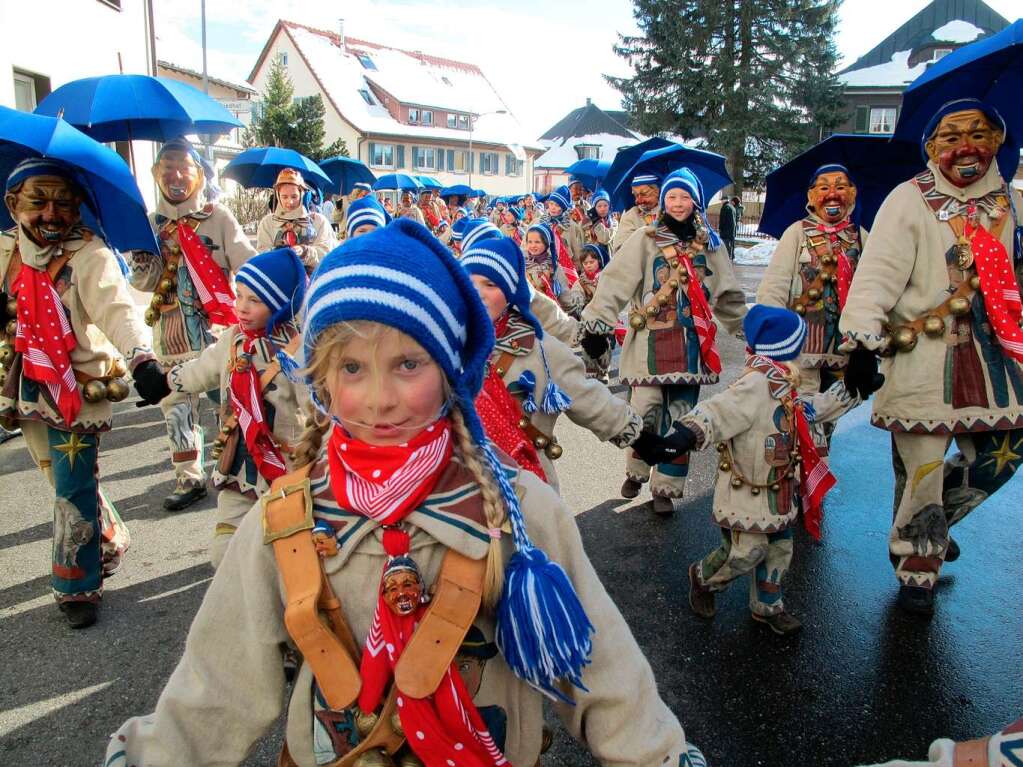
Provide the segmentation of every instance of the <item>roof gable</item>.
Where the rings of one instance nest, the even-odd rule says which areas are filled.
[[[576,109],[569,113],[539,138],[541,142],[548,142],[562,140],[561,144],[567,144],[569,139],[597,135],[615,135],[628,139],[630,143],[636,141],[636,135],[623,124],[610,115],[591,103]]]

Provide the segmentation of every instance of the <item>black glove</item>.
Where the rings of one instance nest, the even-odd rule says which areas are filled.
[[[593,360],[599,359],[609,348],[607,337],[601,334],[587,332],[582,335],[580,341],[580,345],[585,353]]]
[[[885,381],[885,376],[878,372],[878,359],[876,353],[863,347],[858,347],[850,353],[844,377],[844,383],[850,395],[858,396],[863,400],[867,400],[873,392],[881,388]]]
[[[134,386],[143,401],[146,405],[155,405],[171,393],[165,374],[157,361],[153,360],[148,360],[139,364],[133,372]]]
[[[671,462],[692,449],[697,444],[697,437],[690,429],[676,422],[674,432],[664,437],[644,429],[636,440],[631,446],[639,458],[648,464],[653,465]]]
[[[587,214],[592,223],[597,223],[600,219],[599,215],[596,210],[595,206],[587,210]]]

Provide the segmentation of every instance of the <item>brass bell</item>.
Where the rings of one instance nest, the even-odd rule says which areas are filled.
[[[751,486],[750,491],[751,495],[756,496],[760,494],[760,488],[756,486]]]
[[[672,278],[668,280],[668,284],[671,289],[677,289],[679,285],[679,283],[678,279]]]
[[[820,259],[820,263],[823,265],[831,265],[834,261],[833,256],[829,255],[823,255]]]
[[[17,316],[17,299],[14,297],[12,297],[7,299],[6,306],[6,312],[7,316],[13,318]]]
[[[220,433],[225,436],[231,435],[232,427],[227,424],[223,424],[220,428]]]
[[[212,447],[210,452],[211,456],[214,460],[219,460],[223,452],[224,446],[220,444],[215,442]]]
[[[779,492],[780,490],[780,484],[776,482],[770,485],[770,490],[775,493]]]
[[[679,285],[685,286],[688,284],[689,280],[688,274],[681,274],[679,277]]]
[[[657,306],[653,305],[646,307],[645,311],[648,316],[653,317],[657,315],[659,310]]]
[[[821,298],[821,293],[820,289],[816,288],[810,288],[807,292],[808,297],[812,300],[816,301]]]
[[[917,345],[917,332],[912,328],[907,326],[903,326],[896,329],[893,333],[892,342],[897,350],[905,352],[911,351]]]
[[[961,296],[957,296],[950,299],[948,306],[951,313],[955,316],[962,316],[968,314],[970,311],[970,300]]]
[[[924,331],[928,336],[935,337],[944,333],[945,327],[944,319],[936,315],[928,315],[924,321]]]
[[[7,322],[5,330],[7,337],[13,338],[16,336],[18,328],[18,324],[16,319],[12,319]]]
[[[737,489],[742,487],[743,483],[742,479],[738,477],[733,477],[731,481],[731,486]]]
[[[400,719],[400,715],[396,709],[390,717],[390,724],[393,731],[399,736],[403,736],[404,733]]]
[[[166,303],[166,297],[161,293],[158,292],[153,294],[150,304],[150,308],[158,309]]]
[[[158,288],[160,292],[164,294],[170,294],[176,287],[175,282],[169,278],[165,278],[160,281]]]
[[[107,386],[102,380],[94,379],[85,383],[83,387],[83,396],[86,401],[90,403],[97,403],[107,398]]]
[[[0,366],[6,368],[10,366],[15,357],[16,353],[13,345],[9,343],[4,342],[0,344]]]
[[[981,285],[979,275],[972,275],[969,279],[969,283],[970,287],[974,290],[979,290]]]
[[[806,315],[807,308],[805,304],[799,303],[794,306],[794,310],[797,314],[802,315]]]
[[[669,296],[661,294],[657,296],[657,303],[661,306],[666,306],[669,301]]]
[[[399,758],[399,767],[424,767],[424,763],[416,756],[412,752],[407,752]]]
[[[723,472],[729,472],[731,469],[731,463],[726,460],[722,460],[719,464],[719,470]]]
[[[7,372],[4,367],[0,366],[0,390],[6,382],[7,376]]]
[[[724,452],[727,446],[725,442],[718,442],[715,447],[718,452]]]
[[[518,429],[526,429],[529,424],[529,420],[524,416],[519,419],[518,424]]]
[[[563,448],[557,442],[551,442],[545,450],[546,456],[552,460],[558,460],[563,454]]]
[[[360,736],[364,738],[370,733],[376,724],[378,719],[378,714],[374,712],[370,713],[365,713],[357,708],[354,716],[356,728]]]
[[[121,377],[110,379],[106,386],[106,398],[112,402],[119,402],[125,399],[130,393],[130,389],[128,383]]]
[[[159,316],[159,312],[155,309],[149,307],[144,314],[144,319],[147,325],[151,327],[155,325]]]
[[[127,368],[122,358],[118,357],[113,361],[108,375],[112,378],[116,378],[125,376],[127,372]]]
[[[549,444],[549,440],[545,437],[541,435],[534,438],[534,444],[537,449],[544,449]]]
[[[394,763],[392,759],[382,750],[378,749],[370,749],[359,756],[355,763],[354,767],[393,767]]]
[[[636,313],[630,316],[629,323],[633,329],[638,330],[645,328],[646,324],[646,318],[641,314]]]

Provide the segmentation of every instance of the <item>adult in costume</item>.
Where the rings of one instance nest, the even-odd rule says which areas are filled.
[[[215,340],[210,325],[230,326],[236,322],[230,276],[256,252],[229,209],[213,201],[212,171],[186,139],[179,138],[162,145],[152,170],[161,194],[151,220],[161,245],[161,254],[135,253],[129,257],[131,285],[141,291],[154,293],[145,320],[152,326],[154,353],[165,368],[196,357]],[[166,423],[177,487],[163,502],[167,510],[181,510],[206,495],[206,477],[202,463],[203,435],[199,418],[200,396],[175,392],[160,402]]]
[[[608,336],[614,332],[620,312],[628,306],[630,326],[625,336],[619,367],[621,381],[632,387],[631,404],[649,426],[665,437],[674,430],[676,421],[696,405],[701,385],[717,383],[722,365],[716,344],[716,317],[731,334],[739,332],[746,309],[744,293],[737,285],[726,250],[705,220],[703,186],[687,167],[668,175],[661,187],[659,205],[663,212],[656,223],[637,229],[601,274],[594,296],[582,313],[583,329],[581,344],[588,357],[597,360],[608,350]],[[650,481],[656,513],[672,513],[672,499],[683,497],[689,457],[685,454],[669,463],[658,464],[654,471],[631,451],[627,455],[623,497],[635,498],[644,482]]]
[[[338,244],[333,230],[328,219],[320,213],[310,211],[303,203],[303,195],[310,189],[297,169],[285,168],[280,171],[273,187],[273,193],[277,202],[274,211],[263,217],[258,226],[256,247],[261,252],[285,247],[290,248],[300,257],[308,273],[312,272],[323,257]]]
[[[909,611],[928,615],[933,612],[933,589],[943,563],[959,555],[948,531],[1013,476],[1023,457],[1023,333],[1018,325],[1023,315],[1017,273],[1021,257],[1018,225],[1019,195],[1008,188],[993,161],[1005,138],[1005,125],[997,111],[974,98],[949,103],[935,114],[922,138],[928,168],[895,189],[881,206],[852,283],[840,323],[850,357],[845,379],[851,391],[863,389],[877,374],[879,354],[885,381],[874,398],[872,424],[891,432],[896,487],[889,550],[900,586],[899,605]],[[945,453],[953,438],[961,452],[945,462]]]
[[[105,577],[116,570],[129,543],[129,532],[100,488],[98,460],[100,435],[111,428],[112,401],[120,401],[130,393],[124,377],[130,370],[143,400],[153,403],[168,390],[160,367],[152,353],[150,333],[137,310],[115,253],[95,233],[81,223],[80,208],[85,194],[71,167],[55,161],[29,158],[16,166],[5,182],[5,202],[17,226],[0,235],[0,272],[4,338],[0,346],[0,423],[22,428],[30,455],[55,490],[51,584],[55,598],[73,628],[86,627],[95,621]]]
[[[652,224],[657,220],[659,213],[658,203],[660,192],[660,178],[656,175],[648,173],[642,173],[634,176],[631,182],[631,188],[636,204],[622,215],[611,243],[611,256],[615,255],[636,230]]]
[[[423,216],[423,222],[427,227],[435,236],[440,234],[447,224],[445,217],[446,210],[435,197],[433,190],[425,189],[420,193],[419,200],[419,208]]]
[[[399,203],[394,214],[394,218],[408,218],[421,224],[425,225],[425,222],[422,211],[416,204],[416,195],[412,192],[404,189],[400,194]]]

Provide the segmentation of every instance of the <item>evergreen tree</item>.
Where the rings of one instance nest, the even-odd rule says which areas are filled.
[[[762,185],[766,173],[817,141],[843,120],[839,87],[834,71],[838,59],[834,38],[839,0],[634,0],[634,15],[643,36],[621,36],[614,50],[634,67],[635,77],[606,77],[623,95],[623,106],[634,115],[638,129],[647,134],[666,133],[705,138],[707,148],[724,155],[737,188]]]

